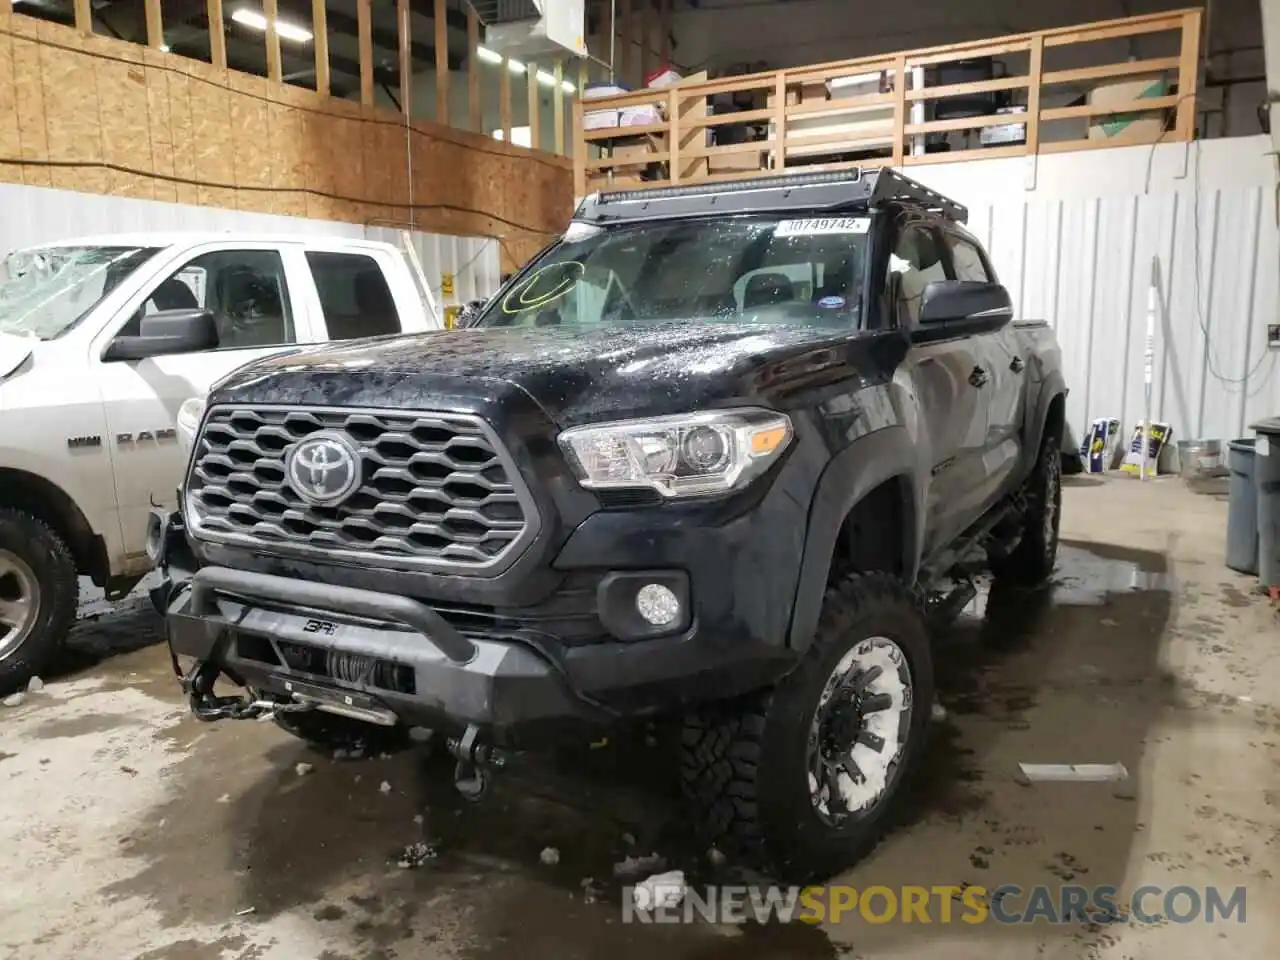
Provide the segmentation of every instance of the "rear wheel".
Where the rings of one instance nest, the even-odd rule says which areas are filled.
[[[916,765],[929,719],[933,693],[932,659],[922,615],[912,590],[885,575],[853,575],[829,592],[814,642],[797,668],[772,689],[740,701],[715,706],[687,719],[682,744],[682,777],[686,795],[712,843],[735,850],[797,881],[828,876],[868,853],[887,828],[893,805]]]
[[[36,518],[16,510],[0,510],[0,693],[6,694],[24,687],[32,677],[44,672],[55,663],[74,622],[78,598],[78,580],[74,561],[66,544],[54,530]]]
[[[1036,586],[1047,580],[1055,568],[1059,540],[1062,488],[1062,462],[1059,439],[1050,434],[1044,440],[1026,492],[1027,504],[1023,518],[1021,538],[1016,548],[1007,557],[993,558],[992,571],[996,579],[1024,586]]]

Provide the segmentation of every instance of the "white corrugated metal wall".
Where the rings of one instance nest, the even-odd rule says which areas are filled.
[[[1154,417],[1172,422],[1176,439],[1206,438],[1227,439],[1248,435],[1247,425],[1260,417],[1280,413],[1280,349],[1267,347],[1267,325],[1280,323],[1280,234],[1276,168],[1270,139],[1260,136],[1076,153],[917,168],[907,173],[970,206],[970,228],[986,243],[1023,319],[1048,319],[1062,343],[1069,389],[1068,418],[1078,434],[1092,417],[1119,416],[1127,431],[1144,416],[1144,359],[1148,289],[1153,259],[1160,292],[1155,334]]]
[[[303,234],[360,238],[401,244],[401,229],[355,224],[107,196],[0,183],[0,260],[14,249],[84,235],[150,231],[247,231],[281,234]],[[438,304],[449,305],[493,294],[500,284],[500,251],[498,241],[488,238],[447,236],[414,231],[413,244]],[[455,277],[455,296],[441,297],[442,279],[447,272]]]

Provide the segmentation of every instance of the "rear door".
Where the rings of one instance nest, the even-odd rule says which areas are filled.
[[[421,306],[403,302],[404,296],[397,295],[380,251],[309,248],[304,255],[318,319],[324,326],[326,339],[337,341],[399,333],[421,328],[412,323],[412,318],[421,313]]]
[[[983,484],[982,511],[988,509],[1004,494],[1007,483],[1018,463],[1020,446],[1019,429],[1023,414],[1023,381],[1025,365],[1020,353],[1010,311],[1002,326],[992,331],[971,336],[978,364],[986,373],[987,381],[980,391],[985,408],[986,429],[982,447]],[[986,255],[974,238],[951,226],[945,234],[956,280],[993,283],[998,281]]]
[[[101,383],[125,552],[132,561],[145,566],[145,538],[148,516],[153,505],[173,507],[184,464],[176,439],[176,414],[184,400],[207,394],[212,384],[247,362],[324,338],[324,331],[307,302],[296,294],[310,283],[301,244],[239,243],[201,245],[174,263],[161,280],[140,292],[92,345],[91,362]],[[198,307],[213,312],[220,345],[211,350],[130,361],[102,361],[102,352],[117,335],[137,335],[142,317],[151,311]]]
[[[915,335],[903,366],[922,420],[916,425],[919,442],[929,449],[931,479],[926,498],[926,520],[925,557],[950,542],[981,514],[983,459],[986,428],[985,399],[970,381],[981,359],[971,338],[959,336],[923,341]],[[886,289],[890,299],[889,314],[900,328],[916,331],[924,289],[930,282],[951,279],[950,262],[939,225],[928,221],[913,221],[899,226],[889,259]]]

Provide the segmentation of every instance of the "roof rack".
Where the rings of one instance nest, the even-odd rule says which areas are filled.
[[[814,210],[833,212],[877,206],[888,201],[914,203],[961,223],[967,222],[968,209],[886,166],[865,172],[858,168],[837,172],[781,174],[732,182],[591,194],[581,202],[573,218],[593,223],[618,223],[705,215]]]

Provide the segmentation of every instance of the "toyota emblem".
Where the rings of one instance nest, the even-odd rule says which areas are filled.
[[[334,506],[348,497],[361,485],[360,453],[344,435],[333,432],[321,432],[308,437],[294,446],[286,459],[286,474],[289,485],[303,499],[315,505]]]

